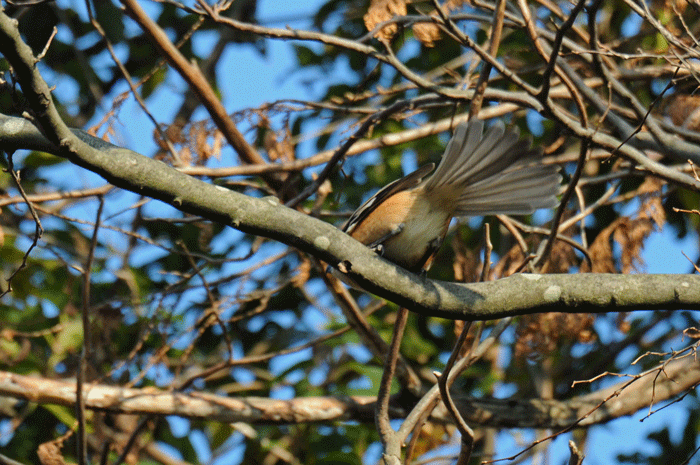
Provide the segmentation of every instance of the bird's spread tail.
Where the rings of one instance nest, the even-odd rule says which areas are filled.
[[[517,128],[506,130],[502,122],[498,121],[484,133],[484,123],[480,120],[472,120],[457,127],[441,161],[433,175],[425,181],[424,189],[458,189],[462,192],[457,201],[455,216],[477,216],[495,214],[528,214],[539,208],[551,208],[557,205],[557,195],[561,178],[556,167],[541,164],[542,150],[531,149],[531,139],[521,139]]]

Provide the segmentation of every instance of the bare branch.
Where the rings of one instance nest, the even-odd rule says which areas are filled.
[[[188,61],[168,38],[164,31],[147,15],[135,0],[124,0],[123,3],[129,16],[136,21],[151,38],[153,42],[161,51],[171,64],[189,84],[191,89],[197,94],[219,128],[244,162],[250,164],[266,164],[265,160],[258,153],[245,139],[233,122],[213,90],[202,74],[198,67]],[[266,180],[273,185],[279,185],[279,181],[273,176],[267,175]]]
[[[83,283],[82,296],[83,304],[81,313],[82,315],[83,343],[80,356],[80,365],[76,384],[77,402],[76,401],[78,428],[77,453],[78,460],[81,465],[88,464],[86,423],[85,410],[84,389],[88,367],[88,359],[91,353],[92,334],[90,324],[90,311],[91,279],[92,269],[96,248],[98,243],[97,238],[101,223],[104,204],[104,198],[100,196],[93,233],[83,275]]]
[[[377,396],[377,403],[375,409],[375,422],[384,449],[385,463],[400,463],[400,457],[402,442],[390,424],[389,407],[390,393],[401,343],[409,312],[406,308],[400,308],[397,313],[388,354],[385,359],[384,368]]]
[[[19,173],[14,168],[13,157],[12,153],[7,153],[8,169],[13,179],[22,198],[27,205],[30,212],[35,223],[35,231],[32,242],[23,257],[20,265],[6,280],[7,284],[7,288],[4,292],[0,293],[0,298],[12,291],[12,281],[19,272],[26,267],[29,256],[31,252],[37,245],[39,240],[43,234],[43,229],[41,222],[34,206],[26,194],[22,186]]]

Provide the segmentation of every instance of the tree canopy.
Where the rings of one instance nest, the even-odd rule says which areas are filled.
[[[308,17],[291,8],[273,22],[255,0],[66,2],[9,0],[0,6],[0,311],[0,464],[372,463],[695,463],[698,459],[697,343],[700,290],[698,237],[700,184],[700,5],[697,1],[611,1],[321,0]],[[394,265],[337,229],[371,193],[420,165],[438,161],[454,127],[467,119],[501,120],[531,138],[563,175],[558,208],[523,217],[499,216],[456,220],[428,275],[415,275]],[[668,246],[666,274],[649,274],[644,264],[645,246],[662,231]],[[291,82],[300,95],[266,95],[261,83],[269,78],[250,59],[275,61],[280,89]],[[366,290],[351,289],[325,270],[335,266]],[[243,106],[249,92],[263,104]],[[696,245],[691,251],[677,246],[676,239]]]

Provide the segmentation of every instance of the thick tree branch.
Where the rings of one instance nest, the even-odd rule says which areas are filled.
[[[604,423],[609,421],[664,402],[697,387],[700,382],[700,365],[694,353],[683,358],[674,360],[617,384],[591,393],[566,400],[523,399],[519,398],[509,399],[474,399],[463,398],[459,406],[462,412],[470,412],[466,418],[473,422],[469,417],[478,416],[480,422],[502,427],[567,428],[574,426],[587,426]],[[510,423],[513,419],[517,419],[514,423]]]
[[[691,355],[667,363],[630,380],[584,395],[565,400],[473,398],[462,396],[453,396],[462,416],[467,422],[491,427],[546,428],[565,428],[575,425],[581,427],[604,423],[612,419],[632,414],[642,409],[674,398],[700,384],[700,365]],[[343,421],[372,422],[376,398],[372,396],[332,397],[302,397],[290,400],[280,400],[258,397],[231,397],[202,393],[177,393],[162,391],[151,387],[141,389],[99,385],[87,385],[84,392],[85,404],[88,409],[134,414],[175,415],[189,418],[213,420],[229,423],[240,422],[259,424],[292,424]],[[41,404],[76,405],[76,382],[20,375],[8,372],[0,372],[0,396],[21,399]],[[442,422],[452,421],[443,407],[433,412],[432,419]],[[390,413],[394,417],[405,417],[406,411],[393,407]]]
[[[19,407],[82,406],[78,417],[82,431],[94,451],[103,451],[101,463],[117,449],[118,463],[139,452],[143,441],[172,439],[159,433],[166,415],[190,418],[197,422],[243,423],[246,445],[265,438],[249,425],[272,425],[285,430],[290,424],[331,424],[334,430],[339,422],[354,422],[371,429],[373,413],[379,405],[379,429],[385,444],[385,463],[400,463],[402,447],[410,440],[406,461],[412,456],[413,445],[420,443],[424,423],[461,425],[463,451],[472,449],[470,427],[549,429],[552,434],[537,433],[538,439],[510,460],[532,449],[534,446],[575,428],[598,425],[641,410],[650,414],[681,401],[700,384],[700,365],[694,355],[700,342],[672,354],[652,352],[674,337],[673,327],[645,345],[644,369],[654,364],[654,369],[631,375],[606,374],[620,377],[614,386],[599,380],[623,347],[632,347],[675,310],[700,309],[700,269],[694,275],[520,274],[493,282],[462,284],[429,280],[424,275],[415,276],[379,257],[327,223],[281,205],[276,197],[294,197],[247,181],[236,183],[275,196],[261,199],[249,197],[220,186],[227,185],[213,179],[224,176],[262,174],[262,179],[277,188],[288,172],[327,162],[324,172],[332,172],[334,162],[346,156],[448,130],[467,115],[458,113],[479,95],[489,102],[479,113],[475,104],[472,110],[481,118],[504,117],[524,125],[525,114],[539,113],[548,120],[541,142],[549,156],[544,161],[566,170],[579,141],[582,146],[578,174],[586,160],[587,169],[578,185],[574,175],[561,206],[548,228],[539,228],[537,234],[551,233],[548,247],[567,224],[559,225],[559,216],[566,215],[568,223],[580,221],[581,245],[567,237],[568,245],[554,251],[562,274],[581,258],[569,246],[579,247],[591,264],[587,235],[594,236],[600,225],[587,229],[582,219],[604,205],[623,203],[646,195],[660,213],[657,197],[673,194],[676,189],[700,191],[700,178],[692,177],[666,157],[698,159],[699,133],[674,128],[636,101],[650,91],[655,94],[648,71],[624,70],[628,58],[635,58],[642,64],[667,60],[674,64],[673,54],[684,64],[688,57],[678,57],[677,49],[663,56],[660,49],[625,56],[626,44],[615,40],[596,48],[580,25],[568,30],[576,15],[554,3],[543,6],[567,26],[552,32],[528,19],[529,6],[520,1],[523,18],[518,18],[518,10],[505,8],[493,12],[498,31],[501,25],[516,30],[525,26],[545,59],[545,65],[534,59],[530,50],[516,51],[508,60],[495,60],[499,34],[495,31],[490,50],[480,49],[471,37],[480,37],[471,24],[465,28],[455,22],[459,18],[443,13],[421,19],[394,18],[393,23],[428,22],[447,37],[471,50],[427,73],[425,64],[403,58],[405,39],[387,45],[384,53],[369,44],[374,32],[355,40],[306,30],[274,29],[230,20],[218,14],[229,4],[211,4],[198,0],[201,9],[175,5],[199,16],[198,25],[208,18],[231,34],[244,31],[260,41],[263,36],[279,40],[311,41],[367,60],[369,74],[360,70],[360,84],[331,103],[294,102],[264,105],[248,114],[270,133],[275,131],[269,124],[281,118],[293,134],[307,117],[303,111],[316,110],[309,121],[330,111],[332,123],[313,136],[321,141],[343,124],[359,124],[364,119],[369,129],[372,116],[397,110],[396,118],[403,126],[417,123],[421,127],[371,139],[359,132],[338,150],[318,154],[305,160],[265,162],[234,125],[196,63],[187,61],[155,22],[145,15],[136,0],[121,0],[122,14],[132,16],[160,52],[189,85],[242,160],[258,157],[245,166],[210,168],[205,166],[175,168],[68,127],[61,118],[48,88],[37,68],[38,60],[20,38],[16,22],[5,16],[0,5],[0,57],[6,58],[11,76],[0,88],[15,98],[16,83],[22,87],[22,98],[16,100],[24,112],[20,118],[0,114],[0,150],[35,149],[59,156],[108,180],[100,189],[22,196],[31,207],[31,200],[82,197],[113,189],[113,185],[138,194],[141,200],[109,217],[110,223],[103,227],[117,230],[129,241],[122,265],[127,269],[142,240],[185,258],[187,269],[165,269],[164,286],[151,286],[151,294],[137,293],[132,270],[108,270],[119,282],[109,309],[136,307],[140,303],[152,303],[158,319],[161,307],[167,312],[170,296],[202,296],[190,312],[197,321],[184,325],[154,326],[147,319],[151,312],[129,327],[137,338],[119,367],[125,363],[140,371],[126,387],[78,378],[78,380],[35,377],[0,371],[0,415],[22,417]],[[443,375],[448,380],[432,387],[424,375],[418,378],[411,366],[438,364],[448,331],[436,331],[421,320],[410,331],[417,331],[435,350],[406,352],[409,365],[400,358],[396,376],[401,386],[398,396],[389,396],[392,370],[386,370],[383,383],[386,392],[377,396],[333,396],[331,393],[303,392],[304,385],[297,389],[298,398],[287,400],[242,395],[251,394],[249,385],[225,384],[233,374],[225,368],[265,362],[312,346],[314,359],[328,367],[328,378],[341,391],[349,378],[335,376],[353,359],[338,358],[318,343],[346,331],[347,328],[316,338],[317,328],[305,326],[309,305],[325,313],[325,301],[317,298],[314,277],[325,270],[325,263],[312,269],[294,247],[345,272],[350,279],[377,295],[401,305],[398,321],[404,323],[407,310],[454,320],[498,320],[480,344],[480,332],[473,338],[472,349],[467,355],[455,349]],[[602,354],[576,377],[589,378],[563,392],[560,387],[570,386],[574,376],[565,370],[580,359],[565,350],[556,357],[545,355],[532,381],[538,392],[526,390],[508,399],[494,399],[489,383],[479,383],[473,392],[450,390],[450,383],[494,345],[516,315],[665,309],[656,313],[652,321],[628,331],[622,326],[617,329],[626,334],[621,344],[592,344]],[[219,254],[218,250],[191,252],[190,240],[165,248],[166,239],[151,243],[151,234],[161,234],[151,220],[170,224],[190,220],[199,227],[200,249],[221,237],[221,226],[229,226],[259,238],[238,242]],[[282,308],[268,297],[302,303],[290,338],[272,336],[264,344],[247,345],[249,318],[277,324],[276,308]],[[176,142],[193,153],[205,145],[194,146],[196,130],[203,141],[214,140],[215,146],[208,147],[218,154],[220,133],[212,134],[210,121],[188,123],[185,127],[172,126],[184,136]],[[360,341],[383,359],[388,347],[361,314],[345,314],[353,328],[363,327]],[[36,337],[65,330],[60,325],[37,331],[11,331],[6,336],[21,344],[21,355],[12,357],[12,364],[22,360]],[[149,369],[162,362],[174,377],[168,388],[130,388],[149,376]],[[186,218],[147,218],[144,208],[151,199],[159,200],[187,215]],[[476,275],[477,259],[455,249],[455,274]],[[36,208],[73,224],[85,221],[68,212],[69,202]],[[201,340],[225,355],[224,361],[214,352],[202,359],[204,365],[190,374],[188,366],[197,362]],[[590,328],[584,314],[562,324],[572,325],[568,331],[583,336],[600,328]],[[521,262],[506,254],[494,273],[507,277]],[[150,344],[155,330],[167,338],[143,364],[136,366]],[[215,384],[229,387],[226,397],[220,391],[196,392],[193,381],[206,379],[207,387]],[[470,85],[476,62],[487,62],[480,83],[490,82],[489,88]],[[276,448],[292,445],[278,458],[293,462],[294,436],[283,436]],[[228,292],[250,275],[262,291]],[[490,430],[484,436],[484,457],[500,455]],[[529,335],[518,329],[517,343],[527,342],[526,337],[546,329],[544,319],[528,327]],[[628,176],[636,185],[640,175],[647,181],[612,197],[621,180]],[[526,256],[531,248],[520,233],[535,234],[521,227],[510,229]],[[268,257],[267,237],[287,245],[285,251]],[[283,150],[308,138],[286,133]],[[260,336],[283,333],[288,327],[263,326]],[[425,125],[425,116],[445,115],[448,108],[453,117]],[[314,184],[293,200],[300,202],[324,180],[323,174]],[[266,378],[268,385],[283,378],[256,370],[253,376]],[[393,75],[390,88],[380,88],[376,76]],[[626,158],[608,166],[599,163],[605,157],[622,154]],[[492,373],[494,379],[510,382],[513,370]],[[168,350],[176,347],[174,341],[184,341],[188,345],[180,354]],[[622,245],[622,262],[638,252]],[[691,68],[666,71],[674,84],[677,76]],[[314,214],[329,215],[320,201],[314,205]],[[494,10],[503,0],[473,6]],[[390,419],[403,418],[399,431],[392,430]],[[577,207],[568,202],[574,187],[579,198]],[[243,352],[237,357],[235,339],[245,342]],[[60,264],[67,266],[77,263],[70,253]],[[624,88],[632,78],[631,86],[642,93],[631,95]],[[82,300],[86,319],[90,299],[87,292]],[[643,121],[649,122],[649,133],[637,133]],[[93,231],[101,230],[101,204]],[[545,82],[541,87],[538,78],[548,63]],[[614,269],[620,255],[613,254],[608,269]],[[123,230],[112,225],[129,222],[131,230]],[[606,70],[602,75],[593,65],[601,61]],[[90,251],[101,245],[94,233]],[[111,326],[98,325],[108,339]],[[620,235],[598,235],[619,242]],[[467,462],[469,454],[463,452],[458,463]],[[495,363],[490,349],[485,364]],[[63,162],[63,171],[79,171]],[[620,216],[620,220],[635,220],[635,215]],[[572,449],[572,460],[583,457]],[[107,323],[115,317],[103,311]],[[507,43],[522,45],[521,37]],[[532,255],[523,262],[532,268]],[[181,43],[196,39],[186,34]],[[583,158],[590,143],[591,157]],[[394,359],[400,348],[396,337]],[[592,7],[589,22],[597,18]],[[3,200],[8,206],[19,198]],[[553,385],[560,394],[553,400]],[[687,33],[690,29],[676,13]],[[339,341],[343,347],[355,339]],[[141,415],[138,426],[131,417]],[[300,369],[312,366],[302,360]],[[490,65],[500,73],[488,73]],[[602,198],[599,193],[612,184]],[[211,229],[206,221],[219,224]],[[393,324],[382,318],[380,325]],[[501,341],[509,347],[513,339]],[[92,426],[95,434],[84,434]],[[489,261],[482,268],[487,275]],[[683,333],[695,337],[692,329]],[[140,235],[144,225],[149,233]],[[669,181],[669,186],[653,176]]]
[[[71,136],[87,148],[71,152],[69,159],[97,173],[116,186],[163,201],[184,212],[201,216],[245,232],[270,238],[298,248],[332,265],[344,262],[350,278],[369,291],[419,313],[451,319],[486,320],[515,315],[554,311],[576,313],[592,313],[660,309],[700,309],[700,275],[616,275],[590,274],[566,275],[518,275],[492,282],[464,284],[429,280],[406,271],[379,257],[369,249],[329,224],[280,205],[276,198],[254,198],[190,177],[162,163],[105,142],[82,131],[74,131],[80,137]],[[32,131],[30,123],[24,119],[0,115],[0,143],[3,135]],[[65,152],[54,147],[53,153],[61,156]],[[41,136],[34,127],[33,141]],[[15,136],[17,148],[21,145]]]
[[[88,384],[83,392],[86,408],[97,410],[134,414],[176,415],[188,418],[197,418],[232,423],[236,422],[288,424],[340,420],[353,418],[369,422],[373,420],[374,397],[356,397],[338,398],[328,397],[300,398],[292,400],[278,400],[260,397],[235,398],[204,393],[174,393],[151,388],[140,389]],[[53,404],[74,406],[76,401],[76,386],[74,381],[63,381],[19,375],[7,372],[0,372],[0,394],[42,404]]]
[[[164,164],[129,150],[120,148],[77,130],[70,130],[61,119],[45,83],[38,72],[30,49],[20,40],[15,21],[0,12],[0,50],[11,63],[45,137],[42,143],[42,134],[25,119],[0,115],[0,142],[7,148],[30,148],[43,144],[46,150],[100,175],[116,186],[163,201],[184,212],[202,216],[245,232],[270,238],[301,249],[333,265],[343,262],[350,277],[371,292],[420,313],[454,319],[472,320],[500,318],[505,316],[548,311],[585,312],[632,311],[642,309],[700,309],[700,277],[679,275],[645,276],[594,275],[516,276],[494,282],[460,284],[426,280],[389,263],[329,224],[280,205],[276,198],[253,198],[195,179]],[[586,134],[595,140],[601,134]]]

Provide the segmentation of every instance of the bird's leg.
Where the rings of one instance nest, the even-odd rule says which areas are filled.
[[[427,278],[427,272],[430,268],[432,264],[434,258],[441,246],[444,239],[444,237],[437,237],[430,241],[423,259],[419,262],[420,266],[419,271],[420,276],[423,280]],[[413,272],[418,272],[418,270],[414,269]]]
[[[435,253],[439,250],[443,242],[444,238],[444,236],[440,237],[437,237],[430,241],[429,246],[429,250],[432,250],[434,254]]]
[[[384,250],[383,243],[399,234],[403,231],[405,224],[401,223],[393,229],[383,236],[368,245],[369,248],[382,257]]]

